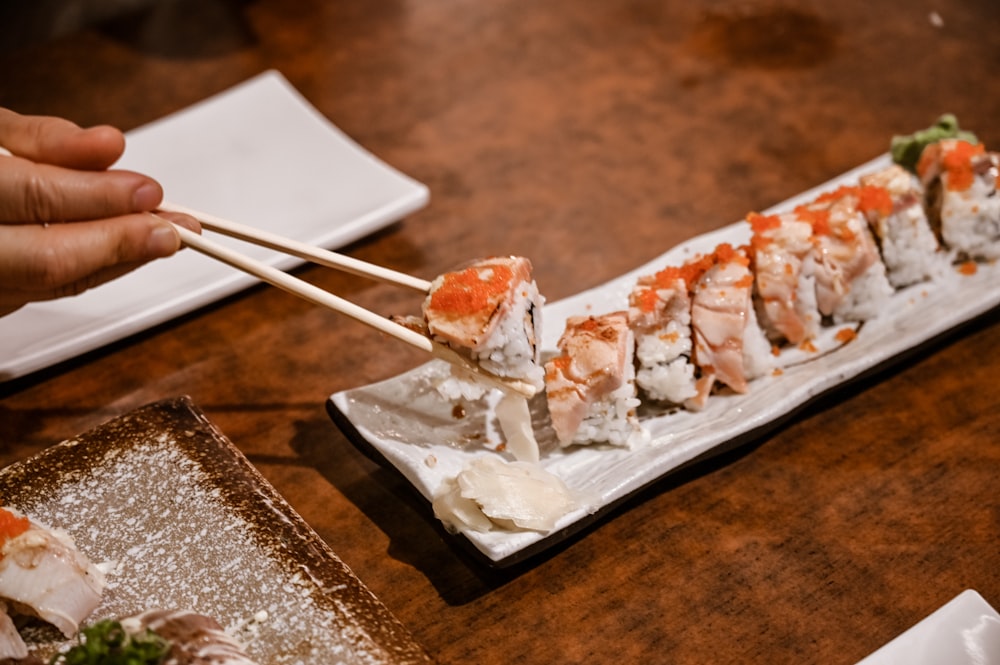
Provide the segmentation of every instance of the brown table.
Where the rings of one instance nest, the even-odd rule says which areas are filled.
[[[430,207],[346,249],[351,255],[429,278],[471,257],[508,252],[532,257],[540,286],[551,301],[602,283],[694,235],[728,224],[844,172],[886,150],[890,135],[923,127],[950,110],[990,146],[1000,146],[1000,11],[993,0],[946,4],[843,2],[658,3],[635,0],[600,2],[191,1],[165,3],[74,30],[48,30],[43,20],[4,21],[0,104],[27,113],[54,114],[130,130],[269,68],[277,68],[332,121],[375,154],[431,187]],[[52,369],[0,386],[0,465],[15,461],[143,404],[189,394],[440,663],[855,662],[968,587],[1000,605],[1000,451],[999,318],[994,312],[884,371],[820,400],[759,441],[655,485],[593,529],[518,569],[496,572],[471,562],[443,540],[407,486],[357,452],[324,413],[329,393],[392,376],[424,359],[358,324],[268,287],[258,287],[178,320]],[[413,311],[419,301],[401,291],[317,268],[298,274],[378,312]]]

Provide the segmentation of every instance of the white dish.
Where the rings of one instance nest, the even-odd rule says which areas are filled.
[[[464,530],[461,534],[489,564],[504,566],[524,559],[582,528],[639,490],[696,459],[718,453],[760,435],[817,396],[874,369],[1000,304],[1000,263],[980,264],[975,275],[964,275],[952,269],[940,279],[895,292],[887,309],[877,318],[862,325],[852,342],[841,346],[835,335],[843,326],[827,328],[817,342],[818,352],[809,355],[796,349],[784,350],[778,360],[783,373],[755,380],[746,395],[722,395],[711,398],[703,411],[666,414],[640,410],[641,421],[652,437],[649,444],[630,450],[601,446],[558,449],[545,415],[544,396],[533,399],[532,412],[545,468],[594,500],[591,504],[562,518],[552,533],[495,530],[484,533]],[[465,418],[455,419],[452,405],[439,398],[427,379],[448,370],[438,360],[386,381],[332,395],[327,409],[354,444],[374,458],[395,468],[429,501],[445,478],[455,476],[473,456],[486,454],[501,441],[490,404],[464,404]],[[687,241],[644,266],[594,289],[544,307],[543,355],[554,353],[567,315],[599,313],[622,309],[636,277],[713,249],[718,243],[746,244],[750,235],[747,223],[741,222]],[[858,175],[890,164],[884,155],[837,178],[772,208],[769,212],[789,209],[841,184],[856,183]]]
[[[332,248],[350,243],[424,206],[429,198],[427,187],[387,165],[351,140],[317,111],[277,71],[268,71],[220,94],[128,133],[126,152],[115,167],[151,174],[164,186],[166,200],[265,229],[307,243]],[[254,284],[256,279],[195,252],[185,251],[75,297],[29,305],[0,320],[0,381],[12,379],[70,358],[188,312]],[[234,240],[212,236],[250,256],[285,270],[299,264],[301,260]]]
[[[872,654],[860,661],[858,665],[1000,665],[1000,615],[975,590],[966,590],[911,628]]]

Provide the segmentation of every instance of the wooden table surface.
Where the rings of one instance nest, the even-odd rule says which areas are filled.
[[[429,278],[471,258],[516,253],[532,258],[540,287],[550,302],[609,280],[699,233],[727,225],[884,153],[891,135],[928,126],[941,112],[952,111],[990,147],[1000,146],[1000,8],[994,0],[937,3],[918,0],[811,2],[805,0],[665,3],[650,0],[373,2],[361,0],[179,0],[124,11],[109,6],[73,27],[74,3],[34,3],[35,10],[6,9],[0,25],[0,106],[132,129],[271,68],[278,69],[330,120],[379,157],[430,186],[430,206],[345,249],[353,256]],[[583,535],[516,569],[497,572],[471,561],[444,540],[406,485],[361,455],[327,417],[323,403],[330,393],[390,377],[424,358],[358,324],[268,287],[256,287],[168,324],[48,370],[0,385],[0,465],[16,461],[146,403],[188,394],[440,663],[854,663],[969,587],[1000,607],[1000,389],[1000,323],[995,311],[890,368],[821,399],[765,438],[653,486]],[[415,311],[420,300],[396,289],[321,269],[302,269],[297,274],[377,312]]]

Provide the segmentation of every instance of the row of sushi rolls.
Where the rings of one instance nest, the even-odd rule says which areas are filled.
[[[891,139],[892,163],[860,174],[857,179],[777,214],[747,214],[748,243],[738,246],[727,244],[636,278],[627,299],[615,311],[568,316],[554,356],[545,358],[539,348],[541,299],[527,258],[493,257],[436,278],[423,306],[422,328],[433,338],[461,352],[493,374],[529,384],[543,394],[558,447],[598,445],[633,448],[650,439],[637,412],[641,405],[656,406],[650,412],[698,411],[717,396],[752,392],[755,378],[781,374],[780,356],[790,348],[807,358],[818,352],[814,343],[823,333],[840,346],[853,340],[860,323],[877,317],[898,290],[934,280],[949,270],[974,274],[979,264],[1000,258],[1000,153],[990,152],[949,113],[925,130]],[[530,530],[549,532],[566,513],[586,508],[586,494],[573,491],[541,465],[526,401],[507,394],[495,409],[505,440],[503,455],[477,455],[454,477],[445,478],[432,498],[435,515],[451,531]],[[447,378],[436,389],[447,399],[476,397]]]
[[[779,215],[748,214],[751,238],[745,246],[718,245],[714,250],[639,278],[619,311],[568,317],[555,355],[543,361],[539,345],[542,298],[524,257],[492,257],[437,277],[423,305],[423,315],[407,321],[494,375],[531,386],[544,396],[556,440],[564,447],[593,444],[633,447],[646,440],[637,410],[642,401],[696,411],[720,393],[741,394],[751,390],[754,379],[774,371],[776,350],[807,347],[824,327],[874,318],[895,290],[933,279],[945,270],[1000,258],[1000,154],[991,152],[945,115],[934,127],[893,141],[894,164]],[[252,664],[243,647],[213,619],[190,610],[151,608],[129,617],[90,619],[102,602],[106,564],[95,564],[77,548],[68,532],[37,522],[13,506],[0,507],[0,663],[40,663],[18,633],[29,623],[49,624],[71,641],[49,662],[71,664],[108,662]],[[503,392],[495,411],[506,439],[505,455],[478,455],[455,476],[444,479],[433,500],[435,513],[450,529],[547,531],[585,500],[542,466],[526,397],[514,392]],[[451,400],[496,389],[477,382],[471,374],[450,373],[434,389]],[[131,649],[135,660],[101,660]]]

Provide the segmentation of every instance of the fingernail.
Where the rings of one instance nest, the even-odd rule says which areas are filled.
[[[135,211],[142,212],[152,210],[160,203],[162,196],[160,188],[152,183],[146,183],[139,187],[135,192],[133,196],[133,204]]]
[[[172,227],[165,225],[161,225],[154,228],[148,236],[146,248],[150,257],[161,257],[170,256],[178,250],[180,245],[179,237]]]

